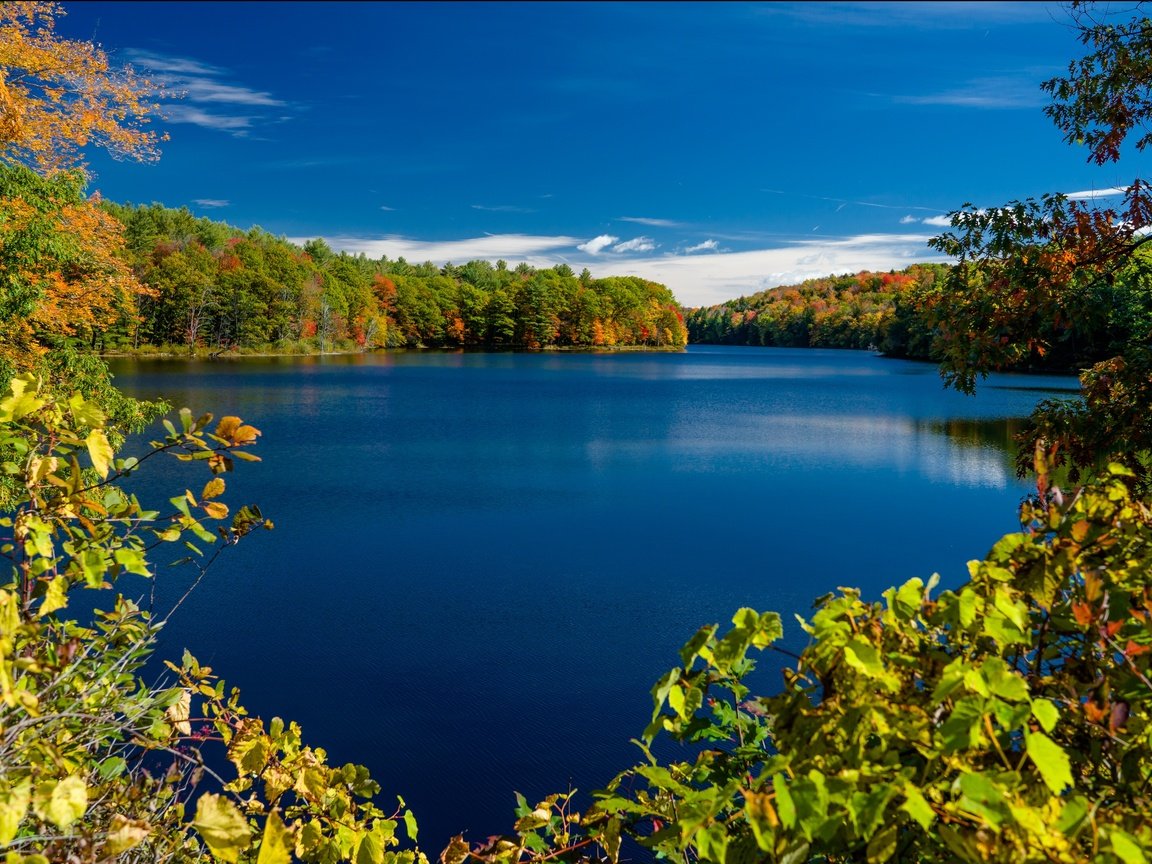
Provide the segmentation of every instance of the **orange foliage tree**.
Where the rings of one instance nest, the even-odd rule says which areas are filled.
[[[158,136],[144,127],[154,107],[155,86],[128,67],[113,69],[105,52],[92,43],[65,39],[56,32],[55,23],[64,10],[56,3],[34,0],[0,4],[0,324],[0,358],[10,372],[36,364],[49,346],[58,345],[61,337],[92,337],[116,321],[135,314],[135,297],[144,290],[120,255],[123,245],[123,226],[84,194],[85,177],[80,160],[85,146],[102,146],[115,156],[146,160],[155,158]]]

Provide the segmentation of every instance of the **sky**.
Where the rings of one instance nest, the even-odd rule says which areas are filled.
[[[684,306],[707,305],[815,276],[892,269],[941,258],[925,242],[947,228],[947,214],[966,203],[989,207],[1050,192],[1108,195],[1142,174],[1138,157],[1097,168],[1044,117],[1040,82],[1060,74],[1083,51],[1064,5],[1036,2],[514,3],[137,3],[66,3],[61,35],[98,42],[117,63],[130,63],[167,89],[156,128],[170,135],[156,163],[117,162],[100,152],[89,155],[93,189],[115,202],[165,204],[246,229],[255,225],[298,242],[321,236],[336,250],[439,264],[480,259],[589,269],[594,276],[638,275],[666,284]]]

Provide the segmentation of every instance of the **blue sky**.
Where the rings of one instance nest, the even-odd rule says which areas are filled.
[[[684,305],[709,304],[811,276],[894,267],[935,258],[925,244],[947,212],[968,201],[984,207],[1047,192],[1083,193],[1125,186],[1141,173],[1139,159],[1095,168],[1045,118],[1039,82],[1061,73],[1081,49],[1063,6],[1043,3],[173,3],[66,3],[62,34],[97,41],[120,62],[130,62],[185,96],[163,103],[168,141],[157,164],[119,163],[92,153],[93,187],[114,201],[187,206],[196,214],[301,240],[322,236],[337,249],[440,263],[480,258],[588,268],[596,275],[639,274],[667,284]]]

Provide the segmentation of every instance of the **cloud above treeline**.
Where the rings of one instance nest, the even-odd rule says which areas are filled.
[[[564,263],[578,271],[586,266],[596,276],[635,275],[667,285],[685,306],[711,305],[780,285],[793,284],[810,278],[870,270],[885,271],[923,262],[941,262],[947,260],[925,246],[931,234],[873,234],[795,242],[783,246],[733,252],[719,249],[712,239],[684,250],[684,254],[603,255],[619,246],[636,243],[631,252],[652,252],[642,246],[654,242],[643,237],[621,243],[618,237],[603,234],[589,240],[561,235],[502,234],[447,241],[423,241],[398,235],[378,237],[333,236],[324,238],[333,248],[374,258],[385,256],[393,260],[402,257],[415,264],[430,261],[438,265],[478,259],[494,262],[503,258],[510,266],[523,262],[540,269]],[[312,238],[289,238],[300,244]],[[688,254],[690,250],[712,254]]]

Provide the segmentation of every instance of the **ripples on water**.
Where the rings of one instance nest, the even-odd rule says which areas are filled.
[[[533,796],[601,784],[640,755],[629,742],[648,722],[650,683],[676,661],[676,649],[702,624],[725,619],[740,605],[805,614],[811,599],[840,585],[857,585],[873,597],[890,584],[940,571],[947,585],[963,579],[965,563],[1015,527],[1014,508],[1028,488],[1014,477],[1005,443],[1037,399],[1075,391],[1074,379],[994,376],[973,399],[943,389],[933,367],[850,352],[695,347],[683,354],[512,354],[414,353],[242,361],[119,363],[118,383],[131,393],[241,416],[262,429],[262,464],[242,464],[228,483],[238,499],[259,501],[278,528],[231,549],[164,634],[167,657],[188,648],[243,690],[254,712],[299,719],[309,741],[326,746],[334,762],[366,762],[387,793],[402,793],[421,819],[423,845],[435,852],[458,830],[480,837],[512,828],[513,789]],[[150,480],[168,495],[194,484],[174,461]],[[175,577],[159,587],[163,599],[176,598],[184,586]],[[803,645],[798,627],[785,625],[792,647]],[[771,668],[758,672],[764,688],[777,682]]]

